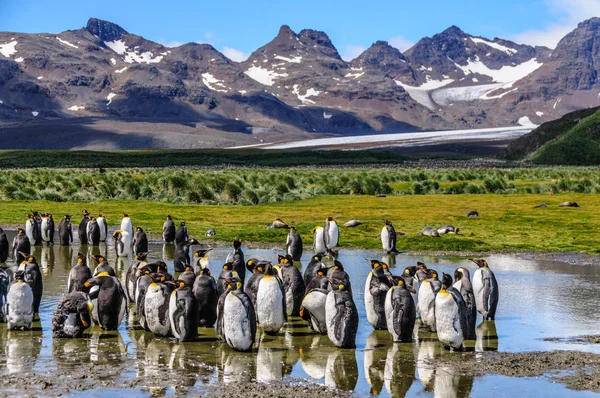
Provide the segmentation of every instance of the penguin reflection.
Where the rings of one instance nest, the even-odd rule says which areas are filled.
[[[8,373],[16,373],[31,372],[34,367],[41,350],[42,344],[42,340],[40,332],[32,331],[8,331],[6,338],[6,369]]]
[[[476,352],[491,351],[498,351],[498,338],[496,326],[495,321],[489,321],[483,320],[480,324],[476,329],[476,339],[475,350]]]
[[[371,387],[370,393],[373,395],[378,395],[382,390],[384,382],[384,378],[385,362],[387,354],[387,346],[392,343],[392,341],[388,332],[383,330],[374,330],[368,337],[366,342],[364,354],[364,370],[366,379]]]
[[[329,354],[326,367],[325,380],[325,385],[342,390],[351,391],[356,387],[358,379],[358,366],[357,364],[355,350],[346,350],[336,349]]]
[[[121,335],[118,331],[105,332],[97,326],[92,329],[89,345],[90,361],[100,364],[113,364],[123,362],[127,357],[127,350]]]
[[[307,349],[300,347],[299,351],[303,369],[306,374],[313,379],[319,380],[324,378],[328,359],[327,351],[326,351],[321,348],[329,342],[327,335],[314,335],[314,336],[310,345]]]
[[[284,360],[286,349],[280,346],[280,339],[274,339],[264,333],[263,332],[256,357],[256,364],[257,368],[256,381],[267,383],[277,382],[283,379],[285,365]]]
[[[257,356],[253,353],[245,353],[232,350],[227,344],[223,343],[219,344],[220,356],[220,366],[222,371],[218,375],[222,378],[221,382],[225,384],[232,384],[237,385],[250,382],[255,379],[257,371]],[[257,372],[262,372],[262,368],[261,370]]]
[[[431,391],[433,390],[435,374],[435,364],[436,360],[442,353],[443,349],[439,341],[431,339],[429,340],[422,340],[419,342],[416,366],[419,378],[424,387],[424,391]]]
[[[440,366],[436,367],[435,372],[434,397],[452,398],[465,397],[469,397],[473,386],[474,378],[475,377],[462,374],[460,371],[450,365],[445,366]]]
[[[42,246],[40,262],[40,266],[44,275],[48,275],[52,270],[55,263],[55,258],[54,247],[45,245]]]
[[[392,397],[404,397],[411,387],[415,379],[415,345],[408,343],[395,343],[388,349],[385,364],[385,372],[384,370],[385,385],[388,392]]]
[[[65,271],[70,271],[71,267],[73,263],[73,254],[74,252],[72,246],[59,246],[58,249],[58,264],[62,265]]]

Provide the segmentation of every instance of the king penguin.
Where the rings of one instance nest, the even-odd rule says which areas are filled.
[[[163,239],[164,243],[168,243],[169,244],[174,242],[176,233],[175,225],[170,215],[167,215],[167,219],[163,224]]]
[[[73,240],[72,225],[70,215],[64,215],[59,224],[58,228],[60,244],[66,246],[70,245]]]
[[[467,310],[463,299],[459,291],[452,287],[452,277],[444,272],[442,280],[441,288],[435,299],[435,319],[438,338],[444,347],[459,350],[463,348],[463,343],[467,335]]]
[[[90,279],[83,284],[86,289],[92,289],[95,285],[99,288],[93,292],[89,290],[89,295],[91,300],[95,301],[97,306],[94,310],[97,314],[97,319],[100,327],[104,330],[117,330],[125,314],[127,305],[127,299],[120,282],[116,277],[110,275],[106,272],[102,272]]]
[[[98,246],[100,242],[100,229],[96,218],[95,217],[91,217],[87,225],[87,238],[88,244],[90,244],[93,246]]]
[[[326,219],[324,229],[324,239],[326,250],[327,248],[327,253],[334,255],[333,249],[337,247],[339,243],[339,229],[337,224],[333,217],[330,216]]]
[[[16,235],[13,240],[12,251],[15,262],[18,265],[25,260],[25,256],[20,253],[30,253],[31,249],[31,244],[29,239],[23,229],[19,228]]]
[[[428,272],[428,278],[424,279],[419,287],[418,300],[418,309],[422,323],[432,332],[436,332],[435,311],[435,299],[441,287],[441,283],[438,279],[437,271],[429,269]]]
[[[192,291],[192,286],[189,285],[182,281],[176,281],[177,288],[172,291],[169,304],[169,316],[172,334],[179,342],[186,341],[192,341],[196,339],[198,335],[199,314],[198,303]]]
[[[264,261],[260,261],[253,258],[248,260],[246,267],[252,273],[245,285],[244,291],[250,298],[255,309],[256,307],[256,299],[258,291],[258,286],[264,274],[267,264],[271,263]]]
[[[396,248],[396,239],[397,237],[396,232],[390,220],[384,220],[385,225],[382,229],[381,234],[381,239],[383,248],[387,254],[397,254],[399,253]]]
[[[146,321],[148,329],[156,335],[166,337],[171,334],[171,326],[169,314],[170,297],[175,287],[175,283],[170,281],[164,281],[164,276],[156,273],[152,275],[152,282],[148,287],[145,296],[145,305],[144,303]]]
[[[293,258],[288,254],[285,258],[281,259],[278,265],[278,271],[284,287],[285,294],[287,316],[298,316],[299,314],[305,290],[305,285],[301,274],[297,267],[293,265]]]
[[[238,274],[233,269],[232,263],[228,262],[223,265],[220,274],[216,283],[218,298],[227,290],[226,287],[225,280],[229,278],[239,278]]]
[[[374,329],[378,330],[387,328],[385,310],[385,305],[386,295],[391,286],[391,282],[385,272],[383,263],[382,263],[377,260],[368,260],[371,264],[372,269],[367,278],[365,285],[365,291],[364,295],[365,301],[365,308],[368,322]]]
[[[328,337],[335,346],[341,348],[354,348],[356,345],[356,335],[358,327],[358,312],[350,292],[346,290],[344,284],[332,279],[332,290],[328,293],[326,301],[326,325]]]
[[[210,264],[209,259],[205,255],[213,249],[204,249],[200,250],[194,250],[192,257],[192,267],[194,271],[197,275],[200,274],[200,271],[205,268],[209,268]]]
[[[256,302],[256,314],[259,325],[268,335],[276,335],[287,320],[286,299],[283,283],[274,272],[274,268],[269,264],[267,264],[264,276],[259,280]]]
[[[80,242],[81,245],[85,245],[88,243],[87,234],[87,225],[90,219],[89,217],[89,213],[86,209],[82,209],[82,219],[79,225],[78,230],[78,235]]]
[[[286,250],[287,254],[291,256],[294,261],[300,261],[302,256],[303,250],[303,244],[302,239],[300,235],[296,230],[295,226],[290,226],[289,232],[287,237],[286,246]]]
[[[185,265],[190,264],[190,260],[189,251],[191,245],[196,245],[200,243],[195,239],[187,240],[178,243],[174,254],[174,258],[173,263],[175,272],[185,272]]]
[[[304,272],[304,276],[303,277],[305,285],[308,286],[309,282],[316,276],[317,272],[323,265],[322,261],[322,256],[316,253],[311,259],[306,268]]]
[[[182,221],[178,227],[176,232],[175,235],[175,244],[177,245],[182,242],[187,241],[189,238],[188,229],[186,225],[185,221]]]
[[[55,226],[53,218],[51,214],[47,213],[42,215],[41,230],[41,235],[42,239],[46,244],[50,246],[54,244],[54,240]]]
[[[244,254],[241,248],[242,240],[235,238],[232,243],[233,249],[228,255],[225,261],[232,264],[233,270],[237,272],[237,275],[243,285],[245,282],[245,276],[246,272]]]
[[[27,330],[31,329],[34,316],[33,302],[34,298],[33,292],[30,285],[25,280],[25,273],[22,271],[17,271],[14,276],[14,280],[10,285],[7,296],[6,311],[6,320],[8,329],[13,330],[18,329]]]
[[[477,310],[483,316],[484,320],[494,320],[497,308],[499,295],[498,284],[494,274],[489,267],[487,261],[482,259],[472,260],[478,267],[474,274],[472,285],[475,297],[475,301]]]
[[[77,263],[71,269],[69,273],[67,285],[67,293],[78,292],[85,291],[84,283],[88,280],[92,278],[92,273],[90,269],[87,264],[86,258],[81,252],[76,255],[78,256]]]
[[[455,280],[453,287],[461,293],[467,310],[467,324],[466,328],[467,332],[465,339],[472,340],[476,339],[476,320],[477,312],[474,293],[470,277],[469,269],[462,267],[456,269],[454,274]]]
[[[39,314],[39,309],[43,293],[43,282],[42,273],[38,264],[34,256],[21,253],[26,259],[18,266],[18,271],[23,271],[25,280],[31,287],[34,296],[33,305],[34,314]]]
[[[114,232],[113,236],[115,247],[115,254],[119,257],[128,257],[131,251],[131,236],[128,231],[124,230],[125,229],[121,229]]]
[[[148,252],[148,239],[145,232],[141,227],[136,227],[133,240],[133,249],[134,255],[141,253]]]
[[[135,293],[137,282],[137,280],[140,276],[139,268],[147,264],[147,260],[148,252],[142,252],[137,254],[136,254],[134,259],[130,265],[127,272],[125,286],[128,297],[130,302],[135,302]]]
[[[106,219],[102,214],[99,214],[96,220],[97,221],[100,232],[100,241],[105,243],[108,235],[108,227]]]
[[[121,222],[120,229],[125,231],[128,232],[130,237],[134,236],[133,235],[133,227],[131,219],[127,213],[123,213],[123,217]]]
[[[91,315],[92,309],[92,305],[85,293],[79,291],[77,292],[69,293],[62,298],[54,312],[52,320],[52,336],[56,338],[78,338],[82,337],[85,330],[91,326],[92,322]]]
[[[312,230],[313,234],[313,249],[316,255],[325,255],[327,251],[327,249],[325,245],[324,235],[324,231],[323,227],[319,226],[317,226]]]
[[[38,228],[35,218],[33,214],[29,214],[27,220],[25,224],[25,232],[28,238],[32,245],[35,245],[37,232],[37,228]]]
[[[411,286],[407,285],[404,279],[400,277],[395,279],[396,285],[391,287],[386,295],[385,306],[385,311],[387,327],[389,332],[392,336],[394,342],[411,342],[416,318],[416,310],[414,301],[411,295],[414,290]]]
[[[249,297],[242,291],[242,284],[239,278],[226,279],[227,291],[223,299],[222,308],[219,312],[217,322],[220,326],[220,333],[223,339],[231,348],[237,351],[248,352],[252,350],[256,335],[256,314]]]
[[[5,263],[9,255],[9,243],[6,235],[3,229],[1,227],[0,229],[0,265]]]
[[[212,327],[217,319],[217,306],[218,300],[216,283],[208,268],[202,268],[194,283],[192,291],[198,303],[198,310],[199,314],[198,319],[198,326],[203,327]]]

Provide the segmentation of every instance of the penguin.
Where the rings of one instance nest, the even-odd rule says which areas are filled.
[[[29,214],[27,220],[25,224],[25,231],[28,238],[32,245],[36,245],[36,238],[38,234],[38,225],[36,221],[35,217],[33,214]]]
[[[101,214],[100,213],[96,219],[100,232],[100,242],[106,242],[106,240],[108,236],[108,225],[105,217]]]
[[[459,291],[464,300],[467,311],[467,322],[465,339],[472,340],[476,339],[476,323],[477,311],[472,283],[471,283],[469,270],[463,267],[459,267],[455,271],[454,275],[455,281],[453,285],[454,288]]]
[[[163,224],[162,234],[164,243],[168,243],[169,244],[174,242],[176,233],[175,226],[175,225],[170,215],[167,215],[167,219]]]
[[[198,327],[212,327],[215,323],[217,319],[217,306],[218,300],[217,289],[217,285],[208,268],[203,268],[195,279],[192,291],[198,303],[198,312],[199,310],[198,323]]]
[[[55,309],[52,321],[52,334],[53,338],[78,338],[82,337],[85,330],[91,326],[92,322],[91,316],[92,310],[92,305],[85,293],[78,291],[69,293],[62,298]]]
[[[306,287],[316,275],[318,270],[323,266],[322,260],[322,256],[316,253],[311,259],[306,268],[303,277]]]
[[[31,253],[31,245],[30,241],[28,237],[23,229],[19,228],[16,235],[13,240],[12,250],[13,256],[16,264],[20,264],[25,260],[25,256],[20,253]]]
[[[177,279],[178,281],[182,281],[191,287],[192,287],[195,281],[196,276],[197,276],[193,269],[190,265],[186,265],[185,267],[185,271],[179,274]]]
[[[423,228],[422,231],[417,234],[417,236],[425,236],[436,237],[440,237],[440,235],[436,229],[430,226],[427,226]]]
[[[289,225],[285,222],[279,218],[275,218],[277,219],[271,223],[267,224],[266,229],[289,229]]]
[[[99,255],[92,255],[92,259],[93,259],[97,262],[97,266],[95,268],[93,272],[92,277],[95,277],[104,272],[108,274],[109,276],[116,277],[116,273],[114,269],[103,256]]]
[[[383,264],[377,260],[368,260],[371,264],[372,269],[367,278],[364,291],[365,307],[368,323],[376,330],[385,329],[387,328],[385,311],[385,305],[386,295],[391,286],[391,282],[385,272]]]
[[[467,213],[466,217],[479,217],[479,215],[478,211],[474,210],[472,210]]]
[[[42,219],[39,213],[40,212],[34,211],[33,214],[35,222],[37,227],[35,230],[35,241],[34,245],[38,246],[42,244],[42,231],[41,229]]]
[[[106,272],[102,272],[84,283],[84,287],[88,290],[89,294],[91,301],[95,300],[97,304],[94,310],[97,314],[98,325],[104,330],[117,330],[124,316],[127,306],[127,298],[120,282],[116,277],[110,275]],[[96,285],[99,288],[93,292],[89,290]]]
[[[387,254],[397,254],[399,253],[396,248],[396,232],[390,220],[384,220],[385,225],[382,229],[381,234],[381,239],[383,248]]]
[[[39,314],[39,308],[43,293],[43,282],[42,273],[35,257],[25,253],[21,253],[25,260],[19,264],[18,271],[24,271],[24,279],[31,287],[33,294],[33,306],[34,314]]]
[[[255,340],[256,334],[257,316],[249,297],[242,290],[243,284],[239,278],[230,278],[226,280],[227,292],[223,296],[222,305],[221,309],[218,313],[218,319],[216,323],[220,325],[220,334],[230,348],[236,351],[247,352],[251,351]]]
[[[58,229],[60,244],[66,246],[70,245],[73,240],[72,223],[71,225],[70,215],[64,215],[59,224]]]
[[[123,217],[121,222],[120,229],[125,231],[128,232],[130,237],[134,236],[133,235],[133,229],[132,222],[128,214],[127,213],[123,213]]]
[[[10,285],[7,296],[6,309],[5,308],[7,326],[9,330],[21,329],[24,330],[30,330],[32,326],[34,315],[33,303],[34,297],[31,287],[25,280],[25,273],[22,271],[17,271],[14,276],[14,280]]]
[[[226,290],[225,280],[228,278],[239,278],[238,274],[234,271],[231,263],[227,262],[222,266],[222,270],[216,283],[217,289],[217,294],[219,298]]]
[[[349,276],[346,272],[343,264],[336,259],[332,267],[333,271],[331,271],[330,275],[330,279],[334,279],[344,284],[344,289],[349,291],[352,296],[352,287]]]
[[[256,314],[259,325],[267,335],[276,335],[286,321],[287,321],[286,298],[283,284],[279,278],[274,272],[274,268],[269,264],[267,264],[264,276],[259,280],[256,302]]]
[[[328,253],[333,253],[333,249],[337,247],[339,243],[339,229],[337,224],[333,217],[330,216],[326,219],[324,229],[324,240],[326,249]]]
[[[81,252],[76,255],[78,256],[77,263],[71,269],[68,276],[67,287],[67,293],[86,291],[86,289],[84,286],[85,282],[93,277],[90,269],[87,264],[86,258]]]
[[[332,289],[327,296],[325,308],[327,334],[332,343],[337,347],[342,348],[356,348],[355,340],[358,328],[358,312],[350,292],[346,289],[344,284],[332,279],[331,281]]]
[[[193,252],[192,259],[192,267],[197,276],[203,268],[209,268],[210,264],[209,259],[205,255],[213,249],[204,249],[202,250],[197,250]]]
[[[436,332],[435,311],[435,298],[441,287],[441,283],[438,279],[438,273],[434,270],[428,270],[428,278],[424,279],[419,287],[418,300],[418,309],[422,323],[432,332]]]
[[[241,248],[242,241],[236,237],[232,243],[233,249],[228,255],[225,262],[232,263],[233,270],[237,272],[239,278],[244,285],[246,272],[244,256],[243,252]]]
[[[409,290],[414,303],[416,308],[418,302],[419,280],[416,276],[416,273],[418,269],[417,266],[410,266],[406,267],[401,277],[403,278],[408,290]]]
[[[115,244],[115,253],[117,257],[128,257],[131,251],[131,235],[125,229],[121,229],[113,232],[113,237]]]
[[[317,273],[310,282],[306,286],[305,290],[305,294],[308,294],[311,290],[316,289],[321,289],[328,290],[329,285],[329,281],[327,277],[328,268],[324,266],[318,270],[317,269]]]
[[[186,241],[189,239],[188,232],[185,221],[182,221],[179,226],[175,234],[175,244],[177,245],[182,242]]]
[[[172,291],[169,302],[169,318],[171,326],[172,335],[180,342],[187,341],[192,341],[196,339],[198,335],[199,313],[198,303],[195,296],[192,291],[192,286],[180,280],[176,284],[176,289]]]
[[[318,333],[323,334],[327,334],[326,311],[326,303],[328,295],[328,291],[327,288],[314,288],[307,292],[302,301],[299,315],[304,319],[308,321],[311,328]]]
[[[6,235],[3,229],[0,226],[0,265],[5,263],[9,255],[9,243]]]
[[[7,271],[0,267],[0,323],[6,322],[6,310],[5,306],[7,302],[7,296],[11,281],[11,276]]]
[[[348,228],[353,228],[359,226],[363,224],[361,221],[353,219],[343,224],[343,227]]]
[[[452,226],[453,225],[443,225],[445,226],[440,226],[437,230],[440,235],[443,234],[458,234],[460,230],[460,228]]]
[[[147,260],[148,252],[142,252],[135,255],[135,257],[127,271],[126,276],[125,285],[125,289],[130,303],[131,302],[135,302],[135,295],[137,280],[140,276],[139,268],[147,264]]]
[[[53,218],[51,214],[47,213],[42,215],[41,230],[41,235],[42,239],[46,244],[50,246],[54,244],[54,240],[55,226]]]
[[[324,255],[327,253],[327,249],[325,245],[324,235],[324,231],[323,227],[317,226],[312,230],[313,234],[313,249],[316,255]]]
[[[145,330],[149,331],[148,326],[146,321],[145,310],[145,296],[148,288],[152,282],[152,277],[150,271],[150,269],[146,267],[142,267],[140,270],[140,276],[136,282],[135,296],[136,312],[136,316],[141,327]]]
[[[294,226],[291,226],[288,233],[286,245],[286,250],[287,254],[291,256],[294,261],[300,261],[302,256],[303,250],[303,244],[302,239],[300,235]]]
[[[91,217],[87,224],[87,238],[88,244],[90,244],[93,246],[99,246],[100,240],[100,229],[97,221],[95,217]]]
[[[145,305],[144,303],[146,321],[148,329],[156,335],[166,337],[171,335],[171,325],[169,315],[170,296],[175,288],[175,283],[170,281],[164,281],[164,276],[156,273],[152,275],[152,283],[149,285],[145,294]]]
[[[482,315],[484,320],[495,320],[495,316],[498,303],[499,293],[498,284],[494,274],[489,267],[487,261],[482,259],[472,260],[478,267],[474,274],[472,283],[477,311]]]
[[[285,294],[287,316],[298,316],[300,311],[305,290],[305,286],[302,275],[296,266],[293,265],[293,261],[291,255],[289,255],[278,263],[278,272],[283,283]]]
[[[145,232],[141,227],[136,227],[133,239],[133,254],[148,252],[148,239]]]
[[[82,209],[82,219],[79,225],[78,230],[78,235],[80,242],[81,245],[85,245],[88,243],[87,236],[87,225],[90,219],[89,218],[89,213],[86,209]]]
[[[196,245],[200,243],[195,239],[186,240],[177,244],[176,250],[175,250],[173,263],[175,272],[184,272],[186,264],[190,264],[189,250],[191,245]]]
[[[139,266],[140,271],[147,269],[152,273],[157,273],[161,274],[165,276],[165,281],[172,281],[174,280],[173,275],[171,275],[168,271],[168,267],[166,263],[162,261],[161,260],[150,263],[148,263],[142,266]]]
[[[452,287],[452,277],[444,272],[441,284],[441,288],[435,299],[435,321],[438,338],[444,347],[460,351],[463,347],[463,343],[467,335],[467,309],[464,301],[459,291]]]
[[[396,284],[390,288],[386,295],[385,304],[385,312],[387,328],[392,337],[394,342],[411,342],[416,318],[416,310],[414,301],[411,294],[415,290],[406,283],[402,277],[395,280]]]
[[[256,259],[249,259],[245,268],[249,269],[252,274],[245,285],[245,292],[250,298],[255,309],[256,307],[256,299],[258,291],[258,285],[264,274],[267,264],[271,263],[264,261],[260,261]]]

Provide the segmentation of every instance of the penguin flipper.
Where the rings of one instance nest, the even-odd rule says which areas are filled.
[[[404,315],[405,311],[402,301],[399,297],[397,298],[392,298],[393,317],[394,323],[393,321],[393,326],[394,330],[397,335],[402,335],[401,327],[402,323],[400,321]]]
[[[181,325],[179,321],[181,318],[182,320],[185,315],[185,305],[183,301],[184,300],[177,300],[176,307],[173,313],[173,322],[172,326],[175,330],[178,336],[183,336],[182,330],[181,329]]]
[[[487,277],[483,279],[483,287],[482,291],[483,297],[483,310],[487,313],[489,313],[490,309],[490,305],[491,289],[492,291],[491,285],[491,281],[489,277]]]

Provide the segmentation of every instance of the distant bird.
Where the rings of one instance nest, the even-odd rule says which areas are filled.
[[[91,326],[92,322],[91,316],[92,310],[92,305],[88,298],[87,294],[78,291],[78,292],[69,293],[62,298],[54,312],[52,320],[52,336],[56,338],[77,338],[82,337],[85,330]]]
[[[139,253],[143,253],[148,252],[148,239],[142,227],[136,227],[134,235],[132,245],[133,243],[133,252],[135,256]]]
[[[535,208],[547,208],[547,204],[546,203],[542,203],[536,206],[533,207]]]
[[[282,228],[289,229],[289,225],[285,222],[279,218],[278,218],[272,222],[268,224],[267,223],[266,229],[280,229]]]
[[[440,236],[438,230],[430,226],[427,226],[423,228],[421,232],[417,233],[417,236],[423,236],[438,237]]]
[[[343,224],[343,227],[348,228],[353,228],[363,224],[361,221],[353,219]]]
[[[216,233],[214,229],[208,229],[205,234],[208,237],[216,236]]]
[[[73,240],[72,226],[71,221],[71,215],[64,215],[59,224],[58,229],[60,244],[66,246],[70,245]]]
[[[189,239],[188,229],[186,225],[185,221],[182,221],[179,226],[175,234],[175,243],[176,245]]]
[[[387,220],[384,220],[385,225],[382,229],[381,234],[381,240],[383,248],[388,254],[397,254],[399,253],[396,248],[396,236],[397,238],[396,232],[393,226],[391,221]]]
[[[578,203],[571,201],[566,201],[568,202],[564,202],[558,205],[560,207],[581,207],[578,204]]]
[[[479,214],[476,210],[472,210],[467,213],[466,217],[478,217],[479,215]]]
[[[301,237],[294,226],[290,226],[289,232],[287,238],[286,246],[286,250],[287,254],[291,256],[295,262],[301,259],[303,251],[303,242]]]
[[[491,269],[490,269],[486,260],[481,259],[473,260],[473,259],[469,261],[473,261],[478,267],[474,274],[472,283],[477,310],[483,316],[484,320],[494,320],[497,308],[499,296],[498,284],[494,274]]]
[[[467,324],[467,310],[463,298],[458,290],[452,287],[452,277],[444,273],[442,278],[441,287],[435,299],[435,314],[436,330],[438,338],[444,347],[459,350],[463,348],[463,341],[468,337]]]
[[[163,235],[163,241],[166,243],[173,243],[175,239],[176,232],[175,225],[170,215],[167,215],[167,220],[164,222],[163,227],[163,232],[162,237]]]
[[[458,234],[461,228],[455,227],[452,225],[443,225],[445,226],[440,226],[437,230],[440,235],[443,234]]]

